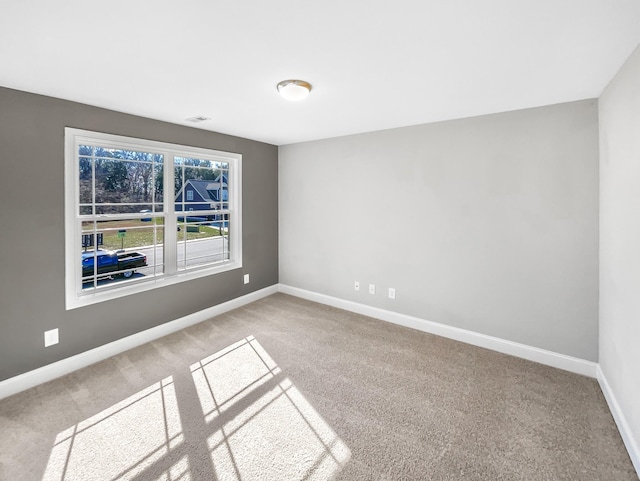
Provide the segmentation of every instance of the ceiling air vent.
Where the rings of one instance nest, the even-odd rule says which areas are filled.
[[[203,116],[194,116],[196,117],[187,118],[186,121],[196,123],[207,121],[212,119],[211,118]]]

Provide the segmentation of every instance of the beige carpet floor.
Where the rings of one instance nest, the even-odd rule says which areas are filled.
[[[14,396],[0,401],[0,479],[4,481],[55,480],[275,481],[338,480],[638,480],[596,380],[284,295],[277,294]]]

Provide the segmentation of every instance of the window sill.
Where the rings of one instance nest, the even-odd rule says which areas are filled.
[[[168,276],[159,276],[150,280],[134,283],[124,286],[120,285],[113,288],[105,288],[102,290],[85,294],[68,293],[66,299],[66,310],[70,310],[95,304],[151,290],[185,282],[200,278],[218,274],[229,271],[242,268],[242,263],[238,261],[230,261],[221,265],[217,265],[213,267],[197,269],[190,271],[178,273]]]

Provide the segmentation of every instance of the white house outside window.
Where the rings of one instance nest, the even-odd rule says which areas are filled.
[[[111,135],[67,128],[65,151],[66,304],[68,309],[203,276],[242,267],[241,232],[241,155],[237,154]]]

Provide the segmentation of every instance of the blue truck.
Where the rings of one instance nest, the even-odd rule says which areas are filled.
[[[119,252],[103,250],[87,251],[82,253],[82,274],[83,278],[92,277],[96,272],[94,268],[94,259],[97,259],[97,272],[98,278],[113,277],[119,277],[130,278],[135,271],[135,269],[147,266],[146,256],[137,252]],[[86,281],[91,281],[91,279],[83,279]]]

